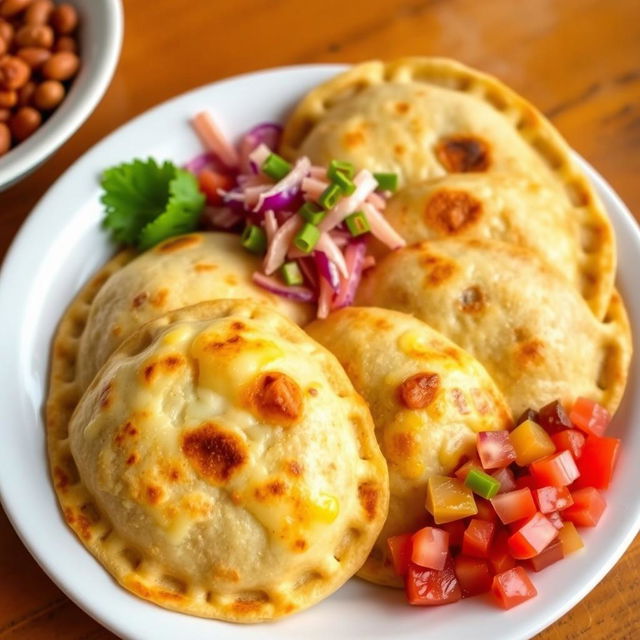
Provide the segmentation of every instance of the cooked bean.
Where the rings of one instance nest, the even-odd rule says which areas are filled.
[[[31,72],[30,67],[22,59],[12,56],[5,56],[0,62],[0,89],[18,89],[24,85],[29,79]]]
[[[42,74],[45,78],[64,81],[69,79],[77,73],[79,65],[79,59],[74,53],[68,52],[60,52],[52,55],[44,64],[42,68]]]
[[[49,49],[53,45],[54,37],[53,30],[47,25],[24,25],[16,32],[14,40],[18,47],[41,47]]]
[[[33,0],[4,0],[4,2],[0,3],[0,16],[5,17],[10,17],[14,16],[24,10]]]
[[[7,122],[9,119],[11,115],[11,110],[7,108],[0,108],[0,122]]]
[[[11,143],[11,133],[9,128],[4,122],[0,122],[0,156],[4,155],[10,149]]]
[[[17,103],[18,98],[16,90],[0,90],[0,108],[9,108],[14,107]]]
[[[77,49],[77,44],[73,37],[67,36],[60,36],[54,44],[53,49],[56,52],[66,51],[69,52],[76,53]]]
[[[12,25],[8,22],[0,18],[0,36],[8,45],[13,38],[14,34],[14,29]]]
[[[65,88],[60,82],[53,80],[47,80],[36,87],[33,99],[33,104],[40,110],[46,111],[54,109],[61,102],[65,95]]]
[[[35,0],[26,8],[24,19],[26,24],[46,24],[48,21],[54,8],[54,3],[50,0]]]
[[[39,111],[29,106],[24,106],[17,111],[9,121],[9,127],[14,138],[18,141],[22,141],[29,137],[40,125],[42,121],[42,117]]]
[[[29,81],[22,87],[17,91],[18,95],[18,106],[27,106],[31,104],[32,100],[34,94],[36,89],[36,85],[34,81]]]
[[[56,6],[50,17],[50,23],[59,35],[68,35],[74,31],[78,22],[78,16],[75,8],[69,4],[61,4]]]
[[[50,58],[51,54],[50,50],[39,47],[23,47],[17,51],[16,55],[27,63],[32,69],[36,69],[40,67]]]
[[[8,50],[8,42],[4,40],[4,39],[0,37],[0,59]]]

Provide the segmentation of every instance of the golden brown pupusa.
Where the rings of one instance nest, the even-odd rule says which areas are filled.
[[[586,396],[602,404],[613,413],[619,404],[626,382],[632,347],[628,321],[620,296],[614,292],[608,313],[603,322],[596,319],[582,298],[567,281],[529,249],[495,241],[460,238],[418,243],[389,254],[365,275],[357,296],[357,304],[381,306],[410,313],[428,323],[478,359],[486,368],[506,398],[515,416],[528,407],[538,408],[557,398],[570,406],[578,396]]]
[[[308,607],[333,592],[362,565],[385,519],[388,503],[388,482],[385,462],[376,443],[371,415],[335,358],[284,317],[264,305],[238,300],[218,300],[171,312],[141,327],[110,357],[80,401],[69,424],[70,451],[77,468],[75,472],[61,440],[50,441],[52,466],[68,478],[56,488],[68,521],[89,548],[121,584],[142,597],[182,612],[240,622],[268,620]],[[80,525],[82,513],[91,512],[92,518]]]
[[[560,235],[567,234],[577,255],[569,271],[579,270],[578,285],[598,319],[605,315],[613,289],[616,264],[615,237],[602,203],[574,159],[570,149],[555,128],[530,104],[494,78],[449,59],[412,57],[388,62],[372,61],[357,65],[315,88],[302,99],[286,123],[281,148],[282,153],[290,157],[306,155],[316,164],[327,164],[335,158],[352,162],[358,169],[398,173],[400,188],[447,176],[475,174],[489,178],[494,174],[526,178],[543,187],[555,202],[553,209],[561,213],[550,244]]]
[[[504,398],[482,365],[448,339],[414,317],[386,309],[367,307],[348,307],[332,313],[327,319],[316,321],[305,327],[309,334],[332,352],[343,365],[356,389],[369,404],[376,428],[376,435],[389,466],[390,494],[389,515],[371,555],[359,573],[361,577],[377,583],[401,587],[403,582],[393,571],[386,542],[388,537],[414,531],[427,524],[427,514],[425,509],[426,483],[431,474],[450,474],[463,457],[475,451],[476,432],[511,428],[510,412]]]
[[[252,273],[260,268],[260,260],[242,249],[237,235],[219,232],[202,232],[171,238],[137,257],[109,277],[94,299],[79,348],[79,376],[82,388],[86,388],[102,364],[124,339],[140,326],[166,312],[203,301],[221,298],[247,298],[266,303],[279,310],[295,322],[304,323],[312,317],[313,312],[310,305],[292,302],[268,292],[252,283]]]

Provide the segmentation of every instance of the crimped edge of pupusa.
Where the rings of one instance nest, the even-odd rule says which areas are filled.
[[[336,358],[285,317],[267,306],[247,300],[220,300],[205,302],[168,313],[144,325],[130,336],[105,363],[104,369],[117,359],[138,353],[148,347],[156,333],[174,322],[218,317],[237,312],[253,318],[264,314],[278,318],[280,332],[294,342],[312,342],[316,348],[313,355],[324,359],[329,381],[340,395],[353,397],[354,407],[350,417],[362,461],[367,470],[357,481],[358,499],[362,513],[354,514],[331,560],[338,566],[331,576],[326,574],[326,567],[308,567],[298,578],[293,589],[288,585],[275,585],[272,592],[249,593],[239,596],[218,595],[211,585],[189,585],[170,575],[143,550],[128,543],[112,526],[107,515],[101,511],[83,482],[70,450],[68,427],[69,421],[80,399],[80,388],[75,378],[77,348],[92,299],[109,276],[130,258],[130,254],[120,254],[106,265],[77,296],[64,315],[54,341],[49,394],[46,406],[47,444],[52,480],[64,519],[83,544],[123,587],[142,598],[169,609],[202,617],[242,623],[252,623],[271,620],[305,609],[331,594],[356,573],[365,561],[386,519],[389,495],[387,466],[375,438],[373,422],[367,406],[356,392]],[[372,492],[376,493],[376,506],[372,508]],[[87,392],[93,388],[100,376],[99,372]]]
[[[562,136],[545,116],[526,100],[493,76],[478,71],[451,59],[438,57],[407,57],[387,62],[375,60],[358,64],[314,88],[297,104],[285,125],[280,150],[288,158],[297,157],[303,142],[316,125],[333,106],[372,86],[385,83],[424,83],[475,96],[499,112],[545,163],[567,194],[575,216],[580,224],[580,246],[579,263],[581,278],[579,289],[596,317],[601,320],[606,314],[613,291],[617,260],[615,235],[605,209],[594,189],[574,159],[574,154]]]

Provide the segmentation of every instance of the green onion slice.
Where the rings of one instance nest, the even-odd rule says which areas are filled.
[[[294,238],[293,243],[297,248],[306,253],[311,252],[319,240],[321,232],[316,226],[310,223],[305,223],[303,226]]]
[[[327,175],[329,179],[335,181],[335,177],[337,173],[341,173],[345,177],[350,179],[354,177],[355,173],[355,168],[353,164],[346,161],[332,160],[329,165],[327,171]]]
[[[359,236],[370,231],[370,226],[365,214],[361,211],[357,211],[346,217],[344,221],[351,235],[355,237]]]
[[[486,499],[491,499],[497,494],[500,488],[500,483],[497,479],[478,469],[471,469],[468,473],[465,480],[465,485],[478,495]]]
[[[255,254],[262,255],[266,252],[267,244],[266,234],[262,228],[255,225],[248,224],[244,229],[241,238],[241,245],[247,250]]]
[[[332,183],[326,188],[320,196],[318,201],[323,208],[328,210],[334,207],[342,196],[342,192],[339,186]]]
[[[313,225],[318,225],[322,220],[326,214],[320,207],[311,202],[307,202],[298,210],[298,214],[302,216],[304,220],[308,222]]]
[[[261,168],[264,173],[275,180],[279,181],[287,175],[292,170],[292,165],[280,156],[274,153],[270,153],[263,163]]]
[[[383,190],[394,191],[397,189],[397,185],[398,177],[396,173],[374,173],[373,175],[376,180],[378,184],[379,189]]]
[[[292,286],[299,285],[303,284],[303,276],[297,262],[292,261],[286,263],[282,265],[281,270],[281,274],[283,279],[286,284]]]

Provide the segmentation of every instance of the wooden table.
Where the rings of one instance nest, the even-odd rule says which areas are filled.
[[[573,146],[604,175],[636,214],[640,212],[640,0],[483,0],[369,0],[365,3],[330,0],[298,2],[294,0],[234,0],[229,2],[205,0],[128,0],[125,4],[126,19],[125,40],[119,67],[107,95],[90,119],[64,147],[33,175],[0,196],[0,259],[31,208],[50,185],[82,152],[123,122],[159,102],[198,85],[259,68],[310,62],[355,62],[377,57],[391,58],[407,54],[446,55],[494,73],[538,105],[550,117]],[[0,510],[0,639],[104,639],[113,637],[66,598],[43,573],[22,545]],[[636,541],[603,582],[581,603],[538,637],[545,640],[606,639],[611,640],[640,637],[640,539]]]

